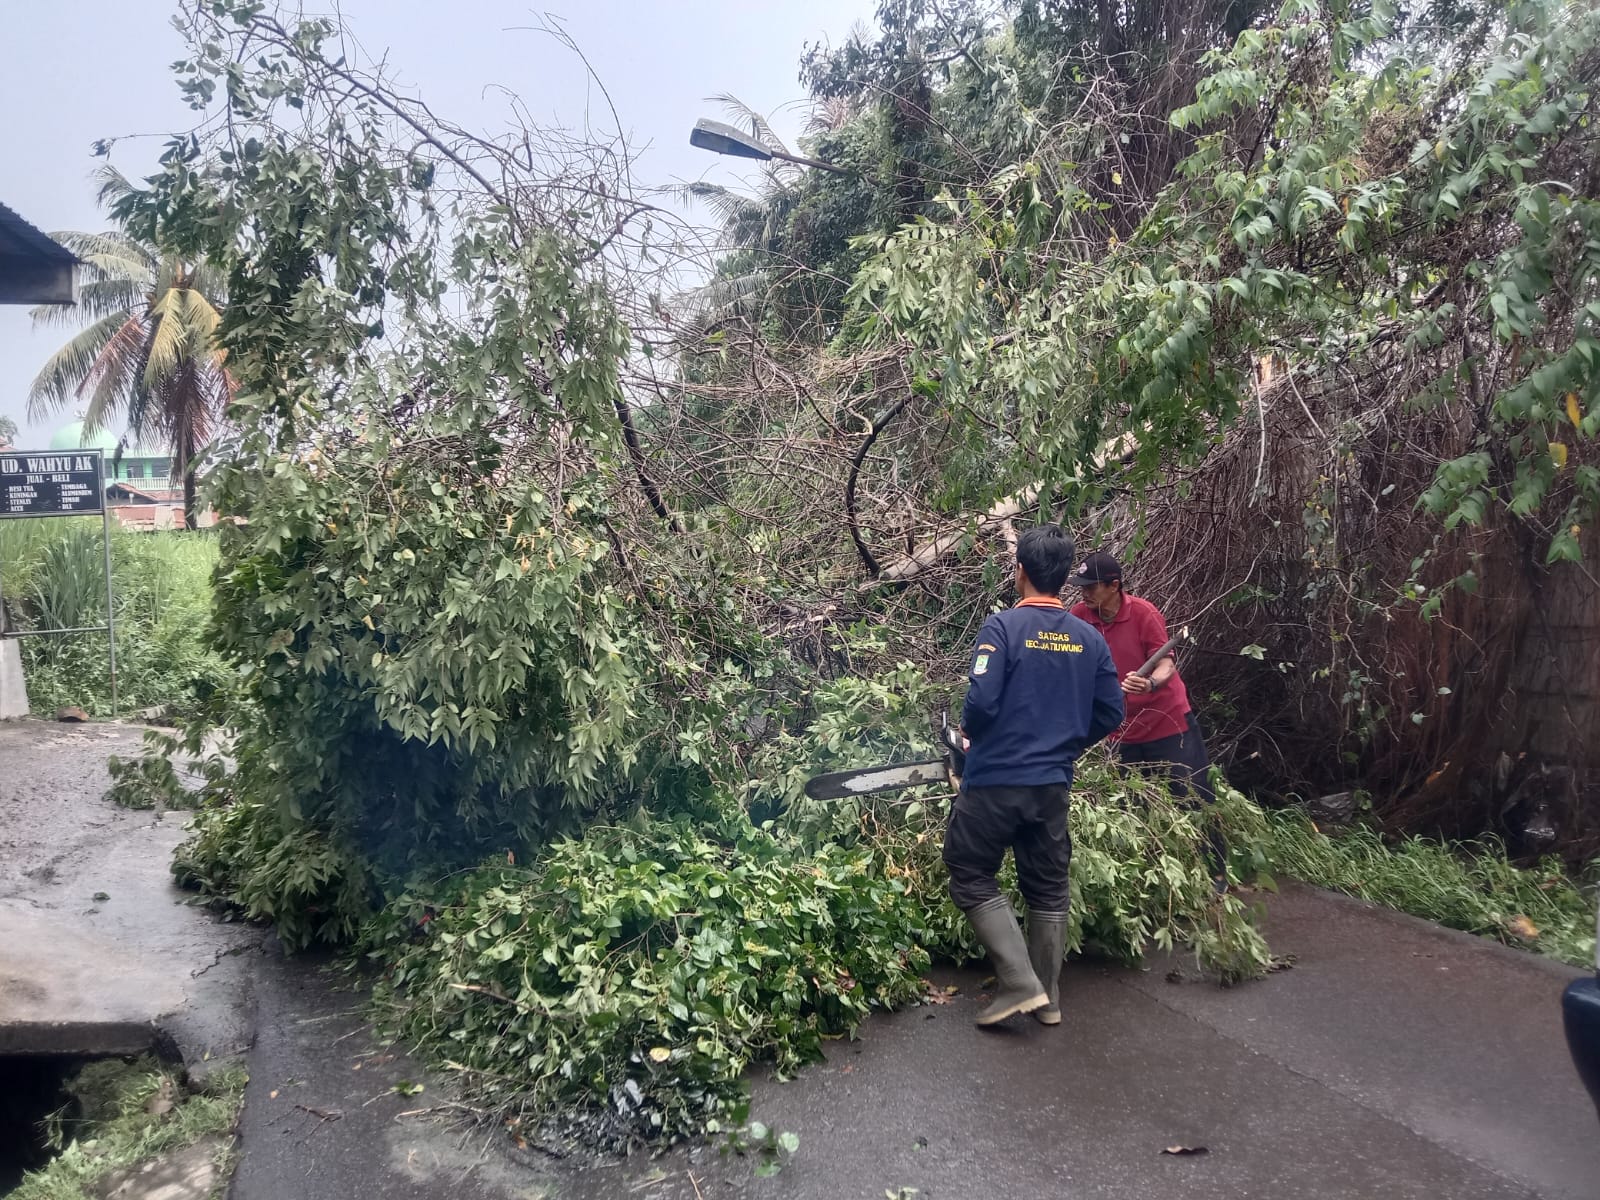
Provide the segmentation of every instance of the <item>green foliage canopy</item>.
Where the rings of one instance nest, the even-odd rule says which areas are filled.
[[[374,78],[347,104],[350,69],[326,48],[335,26],[315,19],[285,26],[255,5],[204,5],[189,11],[197,55],[180,67],[186,92],[198,107],[219,100],[229,116],[211,140],[174,141],[150,186],[118,207],[129,228],[209,262],[227,277],[230,303],[217,332],[239,386],[208,487],[225,520],[211,641],[240,671],[242,691],[219,697],[215,718],[238,729],[235,798],[256,822],[234,842],[256,846],[247,908],[280,921],[288,942],[348,938],[372,901],[420,871],[469,865],[491,850],[527,856],[550,835],[643,805],[694,806],[709,796],[710,770],[732,762],[739,696],[761,707],[748,654],[760,645],[717,580],[719,568],[631,536],[642,512],[624,446],[619,372],[630,338],[602,283],[594,225],[611,214],[562,208],[570,193],[543,173],[484,193],[485,168],[436,139],[399,152],[397,131],[418,117]],[[292,133],[284,114],[310,105],[322,123]],[[244,37],[255,47],[247,64],[227,49]],[[481,189],[460,200],[463,180]]]
[[[1052,163],[1027,159],[942,200],[945,210],[880,239],[853,286],[865,341],[905,344],[920,375],[939,379],[946,404],[1000,415],[1010,437],[999,446],[994,495],[1042,478],[1079,481],[1091,501],[1107,483],[1138,488],[1205,452],[1220,429],[1241,418],[1259,360],[1280,357],[1316,386],[1350,386],[1374,372],[1394,371],[1406,404],[1439,406],[1480,422],[1478,446],[1442,465],[1424,503],[1450,527],[1499,509],[1540,529],[1549,561],[1577,556],[1576,528],[1600,507],[1600,474],[1571,447],[1599,431],[1595,152],[1588,134],[1600,48],[1600,20],[1589,5],[1518,3],[1487,18],[1492,48],[1454,65],[1458,42],[1418,40],[1383,3],[1364,10],[1292,0],[1272,23],[1244,31],[1232,47],[1210,53],[1193,102],[1172,113],[1173,126],[1197,135],[1191,151],[1127,237],[1094,219],[1099,203],[1083,178],[1051,183]]]

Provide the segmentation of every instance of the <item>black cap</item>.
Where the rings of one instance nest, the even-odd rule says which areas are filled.
[[[1067,585],[1082,587],[1092,584],[1122,580],[1122,568],[1116,559],[1107,552],[1095,552],[1088,555],[1075,573],[1066,580]]]

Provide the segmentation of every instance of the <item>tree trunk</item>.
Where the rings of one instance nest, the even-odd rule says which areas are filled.
[[[1452,837],[1472,837],[1486,831],[1502,835],[1518,857],[1557,851],[1577,864],[1600,852],[1600,594],[1591,569],[1600,551],[1600,537],[1589,531],[1583,537],[1584,561],[1545,567],[1525,557],[1536,546],[1503,530],[1487,542],[1478,566],[1494,584],[1458,607],[1452,619],[1435,623],[1431,637],[1433,673],[1428,688],[1447,680],[1457,691],[1442,706],[1460,715],[1439,742],[1411,746],[1417,762],[1435,764],[1425,783],[1394,812],[1400,827],[1434,830]]]
[[[183,476],[184,520],[184,528],[191,530],[198,528],[197,491],[195,474],[192,469],[185,469]]]
[[[1596,585],[1592,568],[1600,556],[1600,538],[1591,527],[1583,537],[1584,561],[1536,569],[1527,616],[1509,668],[1503,717],[1490,727],[1485,749],[1507,775],[1501,782],[1503,817],[1514,833],[1529,823],[1550,826],[1564,849],[1586,853],[1600,845],[1600,586]]]

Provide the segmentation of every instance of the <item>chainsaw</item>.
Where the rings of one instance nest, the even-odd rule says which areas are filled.
[[[820,800],[841,799],[924,785],[946,783],[957,788],[965,766],[965,740],[958,729],[951,727],[947,710],[941,717],[939,740],[944,749],[943,755],[937,758],[893,765],[859,768],[820,775],[809,779],[803,787],[807,797]]]
[[[858,768],[819,775],[808,780],[804,786],[805,794],[812,799],[823,800],[843,799],[925,785],[945,783],[959,790],[961,777],[965,772],[966,740],[958,728],[951,727],[947,710],[941,716],[939,740],[945,751],[940,757],[892,765]],[[1134,674],[1149,679],[1163,658],[1167,657],[1189,634],[1186,626],[1158,649]]]

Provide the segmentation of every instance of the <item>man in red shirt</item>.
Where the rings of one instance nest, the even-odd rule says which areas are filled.
[[[1209,779],[1209,757],[1183,682],[1170,652],[1146,679],[1137,670],[1170,639],[1163,614],[1149,601],[1124,593],[1122,567],[1111,554],[1095,551],[1066,582],[1082,589],[1083,600],[1070,611],[1104,636],[1121,680],[1126,712],[1124,723],[1108,737],[1122,761],[1147,774],[1162,770],[1170,777],[1175,793],[1209,805],[1215,798]],[[1220,885],[1226,882],[1226,852],[1218,831],[1208,829],[1205,851],[1209,867]]]

